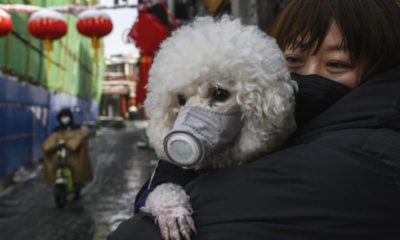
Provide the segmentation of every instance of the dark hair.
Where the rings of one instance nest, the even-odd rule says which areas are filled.
[[[312,48],[315,54],[318,51],[326,35],[332,21],[335,21],[343,36],[343,45],[349,52],[353,63],[362,65],[364,70],[361,74],[362,82],[377,73],[400,64],[400,5],[398,0],[292,0],[287,5],[281,14],[277,19],[272,29],[271,35],[276,38],[282,50],[291,47],[296,48],[301,46],[305,50],[310,51]]]

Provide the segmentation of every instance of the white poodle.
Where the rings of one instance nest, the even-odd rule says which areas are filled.
[[[200,169],[221,168],[255,159],[261,155],[276,150],[295,129],[294,112],[294,94],[297,86],[290,78],[290,74],[285,64],[285,59],[275,40],[253,26],[244,26],[238,21],[225,16],[216,22],[210,17],[198,17],[192,24],[185,26],[174,32],[172,36],[163,42],[151,68],[148,89],[148,95],[145,106],[149,121],[147,133],[151,144],[160,158],[186,168]],[[195,231],[189,199],[182,187],[169,183],[157,186],[149,196],[142,210],[153,214],[159,225],[164,239],[190,239],[190,234]]]

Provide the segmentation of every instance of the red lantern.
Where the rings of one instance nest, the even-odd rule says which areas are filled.
[[[28,29],[31,34],[35,37],[41,39],[45,41],[45,48],[49,53],[52,49],[52,41],[60,38],[64,36],[67,32],[67,24],[61,14],[55,11],[46,9],[42,9],[37,11],[33,13],[29,19],[28,24]]]
[[[10,15],[6,12],[0,8],[0,37],[4,36],[8,34],[12,31],[12,23]]]
[[[97,51],[100,46],[99,39],[109,34],[113,30],[113,25],[111,20],[108,14],[99,10],[95,9],[90,9],[83,12],[79,15],[78,20],[76,26],[79,32],[83,35],[92,38],[92,46],[95,52],[94,59],[97,64]]]
[[[67,24],[61,14],[55,11],[46,9],[42,9],[33,13],[30,17],[27,24],[28,30],[34,37],[44,40],[44,47],[48,56],[50,56],[52,49],[52,41],[60,38],[64,36],[67,32]],[[50,69],[51,63],[50,58],[47,61],[47,75]]]
[[[153,54],[158,48],[161,42],[170,35],[170,31],[161,21],[158,17],[154,15],[145,11],[139,11],[138,18],[131,30],[129,35],[135,42],[137,46],[145,55],[149,54]]]

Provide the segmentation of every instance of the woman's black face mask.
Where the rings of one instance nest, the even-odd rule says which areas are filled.
[[[323,77],[318,75],[301,75],[293,73],[291,75],[293,80],[297,82],[299,89],[296,98],[296,105],[295,114],[297,125],[300,127],[314,118],[320,114],[327,109],[342,97],[351,91],[351,88],[350,88],[332,80]]]

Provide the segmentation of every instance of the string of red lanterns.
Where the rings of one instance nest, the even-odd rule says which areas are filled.
[[[28,31],[34,36],[41,39],[48,38],[43,35],[47,36],[51,39],[57,39],[63,37],[67,31],[66,28],[67,27],[63,16],[57,11],[49,9],[39,9],[33,12],[28,22]],[[78,30],[81,34],[91,38],[100,38],[106,36],[112,31],[113,27],[111,19],[107,13],[97,9],[88,9],[79,14],[76,26]],[[0,7],[0,37],[7,35],[12,31],[12,21],[10,15]],[[54,33],[57,37],[53,37]],[[57,34],[61,34],[59,38]],[[51,26],[47,25],[48,22]]]
[[[89,8],[75,7],[60,7],[52,9],[53,13],[44,18],[36,24],[33,17],[38,10],[33,6],[29,5],[4,5],[0,4],[0,9],[6,7],[5,10],[9,12],[33,13],[31,19],[33,23],[28,23],[28,29],[32,35],[45,41],[45,48],[50,54],[52,41],[62,37],[67,31],[67,25],[61,25],[62,14],[57,15],[53,12],[58,12],[79,14],[76,26],[79,33],[87,37],[91,38],[94,51],[94,59],[97,65],[97,53],[100,46],[99,39],[107,35],[112,31],[113,27],[112,22],[109,15],[99,10],[105,8],[111,8],[104,6],[97,6]],[[173,15],[169,12],[165,1],[160,0],[160,2],[155,4],[142,4],[129,6],[138,8],[138,17],[128,34],[130,38],[140,50],[141,54],[139,73],[140,77],[137,88],[137,102],[138,106],[142,106],[146,96],[146,91],[145,87],[147,83],[148,73],[152,63],[154,54],[158,49],[162,41],[169,37],[172,31],[180,26],[179,25]],[[0,19],[0,37],[4,31],[4,35],[12,31],[1,22],[4,17]],[[8,16],[9,24],[12,24],[8,14],[6,13],[0,16]],[[48,60],[48,66],[50,66],[50,60]],[[165,20],[166,16],[167,22]]]
[[[54,10],[48,9],[40,9],[32,13],[28,21],[27,26],[29,33],[35,37],[44,41],[44,47],[48,56],[51,54],[53,41],[61,38],[68,32],[68,26],[62,14]],[[101,38],[107,35],[112,31],[113,27],[111,19],[107,13],[97,9],[89,9],[80,13],[76,25],[78,32],[85,36],[92,38],[92,46],[94,50],[94,59],[97,65],[98,60],[97,53],[100,46],[100,38]],[[12,31],[12,21],[10,16],[7,12],[0,8],[0,37],[5,36]],[[48,70],[50,67],[50,61],[48,61]]]

